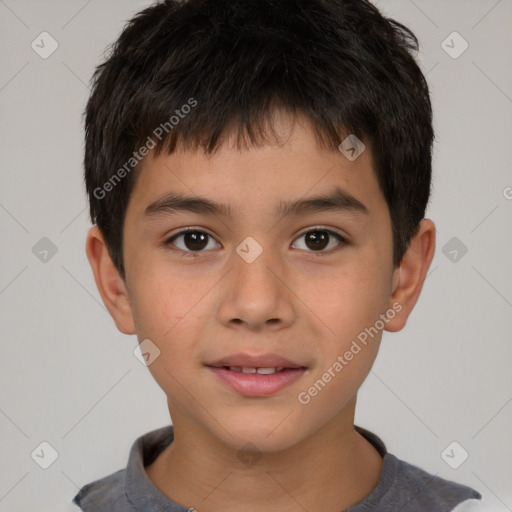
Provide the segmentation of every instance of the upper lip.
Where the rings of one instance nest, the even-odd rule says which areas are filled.
[[[253,356],[245,353],[237,353],[219,359],[206,365],[208,366],[219,367],[225,366],[230,367],[265,368],[275,368],[279,367],[292,368],[300,368],[304,366],[278,355],[271,353],[262,354],[257,356]]]

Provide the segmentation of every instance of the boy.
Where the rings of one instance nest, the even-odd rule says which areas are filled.
[[[172,425],[147,433],[134,442],[126,468],[83,487],[73,501],[85,511],[266,512],[458,511],[477,510],[480,493],[430,474],[391,455],[377,435],[353,424],[357,393],[377,355],[383,330],[400,331],[417,301],[435,249],[435,225],[423,217],[429,199],[431,175],[432,115],[427,83],[409,51],[418,48],[415,36],[401,24],[385,18],[366,0],[312,0],[305,2],[278,0],[166,0],[139,13],[123,31],[107,61],[98,67],[86,113],[85,176],[93,225],[87,237],[87,253],[101,297],[121,332],[137,335],[150,371],[167,396]]]

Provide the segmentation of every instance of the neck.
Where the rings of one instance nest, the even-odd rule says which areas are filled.
[[[192,507],[199,512],[234,511],[261,512],[283,511],[298,512],[311,511],[338,512],[354,505],[365,498],[377,484],[382,469],[383,459],[374,447],[353,429],[353,413],[348,422],[335,418],[312,435],[288,449],[270,453],[242,453],[223,444],[202,430],[198,432],[188,424],[173,420],[175,439],[146,470],[149,478],[162,493],[172,500],[186,507]]]

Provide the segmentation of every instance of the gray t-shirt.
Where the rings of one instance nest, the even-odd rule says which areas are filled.
[[[397,458],[388,452],[382,440],[372,433],[355,425],[356,430],[368,440],[379,452],[383,458],[383,468],[377,485],[367,497],[344,512],[461,512],[467,510],[478,510],[473,505],[480,503],[481,494],[470,488],[441,478]],[[156,458],[173,440],[173,429],[170,425],[142,435],[133,443],[126,468],[85,485],[73,499],[73,503],[77,505],[85,512],[188,512],[195,504],[190,504],[188,508],[174,502],[161,493],[153,484],[143,468],[153,462]]]

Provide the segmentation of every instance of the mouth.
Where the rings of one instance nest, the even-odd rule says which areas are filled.
[[[307,367],[295,363],[287,359],[271,354],[258,357],[254,357],[243,354],[237,354],[205,366],[218,377],[222,383],[239,394],[250,397],[267,397],[275,394],[299,380],[306,371]]]
[[[221,368],[238,373],[249,374],[270,375],[293,369],[298,369],[296,368],[274,367],[251,367],[229,366],[222,366],[218,367],[214,366],[210,366],[213,368]]]

